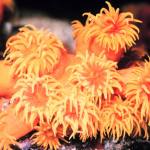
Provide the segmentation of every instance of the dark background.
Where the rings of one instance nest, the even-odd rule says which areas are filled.
[[[99,12],[100,8],[106,6],[105,1],[106,0],[15,0],[16,5],[18,10],[24,10],[22,9],[29,10],[33,10],[40,11],[46,13],[51,16],[61,18],[65,18],[71,20],[75,19],[79,19],[84,12],[89,12],[89,11],[94,14],[98,12]],[[120,8],[129,3],[136,3],[145,2],[150,3],[149,0],[109,0],[114,7],[118,7]]]

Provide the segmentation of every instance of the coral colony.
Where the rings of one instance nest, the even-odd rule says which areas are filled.
[[[4,99],[8,101],[9,105],[0,111],[0,149],[6,150],[10,150],[12,145],[17,145],[17,139],[18,139],[33,130],[37,131],[31,137],[33,142],[45,149],[58,149],[61,145],[60,140],[66,141],[78,135],[81,141],[85,141],[89,138],[96,137],[99,133],[101,143],[107,137],[118,140],[127,136],[142,136],[147,139],[149,138],[148,131],[148,127],[150,124],[150,75],[149,77],[150,61],[144,63],[132,66],[126,69],[117,69],[117,63],[123,56],[127,49],[135,45],[135,41],[139,39],[139,29],[135,24],[142,22],[134,18],[133,14],[129,12],[121,12],[117,9],[113,8],[109,2],[106,1],[108,8],[102,8],[98,14],[94,15],[90,13],[82,14],[87,17],[85,24],[75,20],[72,24],[74,39],[76,43],[76,54],[69,54],[59,39],[53,34],[45,30],[40,30],[31,25],[27,25],[19,29],[19,32],[9,38],[6,44],[6,49],[4,55],[5,58],[0,63],[1,76],[0,81],[0,98],[1,96],[0,107],[2,108]]]

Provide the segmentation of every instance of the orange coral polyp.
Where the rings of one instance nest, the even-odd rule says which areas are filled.
[[[118,141],[120,138],[124,138],[126,134],[129,136],[133,134],[136,135],[141,134],[140,120],[140,116],[138,116],[135,112],[134,114],[134,110],[130,102],[126,101],[124,101],[119,97],[115,97],[114,96],[115,100],[112,104],[108,104],[103,107],[100,112],[100,128],[101,140],[106,136],[112,137],[114,139]],[[145,129],[144,130],[147,134],[147,130]]]
[[[111,49],[117,51],[120,49],[126,49],[126,45],[127,47],[131,47],[131,46],[136,43],[134,41],[139,38],[138,34],[139,32],[139,28],[132,24],[132,22],[141,22],[140,20],[134,19],[133,14],[128,12],[126,13],[119,13],[119,9],[114,9],[109,2],[106,2],[109,8],[109,10],[105,9],[107,8],[102,8],[99,14],[97,14],[94,18],[91,19],[94,20],[95,25],[99,26],[99,30],[98,31],[98,27],[94,27],[94,24],[93,27],[93,31],[95,29],[95,31],[91,32],[91,36],[96,38],[96,41],[99,41],[101,46],[104,48],[109,49]]]
[[[37,131],[37,132],[33,134],[32,139],[32,143],[34,143],[38,145],[39,146],[41,146],[45,149],[43,150],[47,150],[48,148],[56,150],[59,148],[60,144],[59,139],[63,139],[63,134],[61,126],[60,125],[57,129],[57,133],[55,135],[52,128],[52,124],[50,123],[41,123],[40,125],[35,127],[35,128]]]
[[[122,89],[121,84],[121,76],[117,73],[116,68],[116,63],[112,61],[106,59],[105,55],[101,54],[102,55],[96,56],[94,53],[90,55],[88,52],[87,52],[85,56],[81,54],[79,56],[81,60],[81,63],[78,65],[73,65],[68,67],[67,70],[71,72],[71,74],[69,80],[70,82],[82,90],[87,93],[92,97],[96,97],[102,99],[100,98],[104,97],[104,99],[109,99],[112,97],[110,96],[114,94],[114,89],[118,89],[121,93]]]
[[[109,59],[116,61],[120,59],[127,47],[131,47],[135,42],[136,39],[139,39],[139,34],[138,36],[139,31],[138,27],[133,24],[133,22],[141,22],[140,20],[134,19],[133,14],[128,12],[124,13],[119,13],[119,9],[114,9],[109,2],[106,2],[109,8],[108,11],[106,8],[102,8],[99,13],[95,16],[90,13],[85,13],[83,14],[88,16],[85,26],[84,26],[78,21],[74,21],[72,26],[74,30],[74,37],[76,41],[77,51],[82,51],[83,53],[86,49],[90,49],[88,50],[98,54],[102,52],[102,51],[106,52],[107,55]],[[109,52],[113,52],[114,56],[112,57],[109,53]]]
[[[135,104],[135,106],[134,106],[136,110],[139,109],[140,109],[142,119],[143,118],[147,117],[145,118],[150,119],[148,118],[150,111],[150,78],[149,76],[150,62],[145,62],[144,66],[137,67],[137,69],[132,72],[132,75],[130,79],[128,79],[126,87],[126,95],[127,99]]]
[[[87,95],[86,95],[80,91],[75,87],[73,87],[70,85],[69,89],[73,90],[72,91],[72,92],[67,94],[69,95],[65,97],[64,98],[62,101],[54,102],[51,106],[52,113],[54,117],[53,116],[52,124],[54,132],[55,133],[58,126],[58,125],[62,125],[63,127],[63,134],[66,135],[68,129],[71,129],[72,131],[69,136],[70,138],[75,136],[76,134],[80,134],[81,136],[81,140],[83,140],[88,139],[88,138],[93,136],[96,137],[98,128],[99,117],[98,116],[99,111],[96,105],[97,104],[95,104],[88,100],[89,99]]]
[[[34,122],[38,117],[40,122],[51,119],[50,108],[51,101],[55,100],[57,101],[61,100],[61,96],[63,93],[62,87],[60,83],[52,77],[46,75],[41,77],[37,77],[34,75],[24,75],[22,78],[17,81],[16,86],[17,91],[12,97],[11,102],[15,102],[16,101],[15,111],[18,113],[22,113],[23,117],[26,121],[31,123],[32,126]]]
[[[58,40],[53,34],[46,31],[36,29],[35,27],[28,25],[19,29],[19,32],[15,35],[9,38],[6,44],[6,49],[4,54],[6,63],[12,65],[11,67],[14,72],[14,74],[19,75],[23,74],[24,73],[33,73],[39,76],[43,75],[44,74],[48,74],[52,72],[56,65],[60,62],[62,53],[66,51],[61,41]]]
[[[106,76],[105,71],[104,73],[104,69],[103,71],[99,66],[94,66],[93,64],[92,68],[86,68],[84,73],[81,75],[84,76],[86,78],[87,76],[87,81],[89,82],[89,86],[93,86],[94,85],[96,89],[97,89],[99,85],[100,85],[104,86],[102,81],[104,81]],[[92,69],[92,73],[91,71]],[[90,64],[89,65],[90,67]]]

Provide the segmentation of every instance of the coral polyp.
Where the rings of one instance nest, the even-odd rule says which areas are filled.
[[[138,27],[131,23],[136,22],[141,22],[140,20],[134,19],[134,18],[133,14],[129,12],[119,13],[119,8],[118,8],[115,10],[111,5],[109,2],[105,2],[108,4],[109,10],[105,9],[107,8],[103,8],[100,10],[100,14],[95,17],[95,22],[101,27],[99,28],[103,28],[103,32],[102,35],[96,34],[98,35],[96,39],[97,41],[98,39],[101,44],[102,42],[103,47],[106,48],[118,51],[121,48],[126,49],[126,45],[127,47],[131,47],[131,46],[136,43],[134,41],[137,39],[139,39],[139,34],[138,36],[139,31]],[[102,22],[99,20],[97,20],[103,17]]]
[[[115,96],[117,97],[114,97],[111,103],[106,105],[101,109],[100,114],[100,123],[101,121],[100,128],[101,138],[103,139],[104,136],[112,137],[115,140],[119,140],[120,138],[124,138],[126,134],[127,135],[129,136],[133,134],[135,135],[139,134],[141,134],[140,120],[140,116],[136,114],[134,114],[134,110],[132,106],[128,101],[124,101],[119,97]]]
[[[116,69],[117,67],[116,63],[110,60],[107,60],[104,54],[99,54],[101,55],[97,56],[93,53],[90,55],[87,51],[86,55],[79,55],[80,60],[81,58],[81,63],[79,64],[74,65],[70,66],[66,69],[71,72],[71,75],[69,79],[71,83],[78,87],[79,89],[88,94],[92,97],[98,98],[102,99],[102,98],[106,99],[110,99],[111,97],[111,95],[115,94],[115,89],[118,89],[121,93],[122,88],[121,85],[122,79],[121,81],[121,76],[117,73]]]
[[[62,127],[60,125],[57,129],[57,133],[55,134],[54,134],[51,123],[41,123],[40,125],[35,127],[35,128],[37,131],[37,132],[33,134],[32,139],[32,143],[36,143],[39,146],[41,146],[45,149],[43,150],[47,150],[48,148],[56,150],[60,147],[61,143],[60,145],[59,139],[62,139],[63,137]]]
[[[77,39],[77,45],[81,51],[88,49],[91,51],[98,53],[102,51],[105,51],[108,56],[108,58],[112,58],[109,54],[109,52],[114,55],[119,55],[119,51],[121,53],[127,49],[125,48],[128,48],[135,44],[135,40],[139,38],[139,34],[138,36],[139,31],[138,27],[132,23],[137,23],[135,22],[141,23],[141,21],[134,18],[133,14],[129,12],[119,13],[119,8],[115,10],[115,8],[113,8],[109,2],[106,2],[109,8],[110,9],[102,8],[100,12],[95,15],[94,15],[90,13],[85,13],[83,14],[88,16],[88,17],[84,26],[78,21],[74,21],[72,26],[74,30],[74,38]],[[80,47],[83,48],[81,43],[85,43],[83,44],[88,46],[86,47],[84,46],[85,49],[81,50]]]
[[[48,120],[51,118],[50,111],[50,105],[53,100],[57,101],[61,100],[62,91],[63,91],[60,83],[52,77],[46,75],[41,77],[37,77],[34,75],[24,75],[24,77],[23,77],[17,81],[16,86],[17,91],[13,96],[12,94],[11,102],[15,103],[15,109],[17,113],[21,113],[23,118],[28,122],[30,122],[32,126],[37,118],[41,122],[45,122],[43,121]]]
[[[20,75],[24,73],[33,73],[39,76],[46,74],[51,73],[59,62],[60,62],[61,54],[65,52],[65,49],[61,41],[54,35],[45,30],[39,30],[34,27],[35,26],[28,25],[19,29],[19,32],[15,35],[9,38],[6,44],[6,48],[4,56],[6,56],[5,59],[6,63],[11,65],[11,67],[15,75]]]
[[[143,117],[149,119],[150,107],[150,76],[149,77],[150,62],[146,62],[145,61],[144,66],[137,67],[132,73],[132,76],[128,80],[126,88],[126,96],[128,99],[130,101],[134,103],[135,110],[141,109],[140,110],[142,119]]]
[[[71,138],[71,137],[75,137],[76,134],[80,134],[81,140],[85,140],[88,138],[93,136],[96,137],[98,128],[99,116],[98,118],[99,110],[95,104],[91,102],[87,96],[76,88],[75,87],[71,88],[69,86],[69,89],[71,89],[72,93],[68,93],[68,95],[61,101],[54,102],[51,107],[52,113],[54,117],[53,116],[52,125],[55,133],[58,126],[61,125],[63,126],[63,134],[66,135],[67,135]],[[71,130],[69,134],[69,136],[68,134],[68,130]]]

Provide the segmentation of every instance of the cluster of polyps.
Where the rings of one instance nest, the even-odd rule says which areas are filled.
[[[139,29],[133,23],[141,21],[134,19],[133,14],[128,12],[120,13],[118,9],[114,9],[109,2],[106,2],[109,8],[102,8],[98,14],[94,15],[90,13],[85,13],[87,19],[84,25],[78,21],[74,21],[72,26],[74,37],[76,44],[76,54],[69,54],[59,39],[47,31],[39,30],[30,25],[25,26],[21,28],[18,33],[9,38],[6,44],[6,50],[4,54],[5,58],[0,64],[1,73],[0,86],[0,96],[9,99],[10,104],[5,110],[0,112],[0,129],[4,132],[0,132],[0,148],[5,150],[10,149],[10,144],[17,144],[16,140],[34,129],[38,131],[32,137],[33,142],[45,148],[43,149],[52,148],[56,149],[61,145],[59,139],[66,141],[66,139],[74,137],[79,134],[80,140],[85,141],[89,138],[96,137],[99,132],[102,141],[106,136],[118,140],[127,136],[133,136],[142,135],[143,129],[145,138],[149,137],[147,130],[150,120],[150,80],[149,73],[150,63],[146,62],[142,65],[126,69],[117,70],[117,63],[123,56],[127,49],[134,45],[138,38]]]

